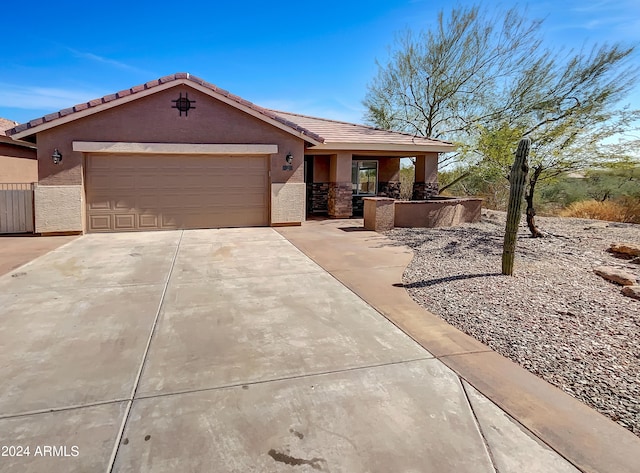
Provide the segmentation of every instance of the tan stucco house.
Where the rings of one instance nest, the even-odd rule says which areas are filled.
[[[32,143],[12,139],[5,134],[5,130],[15,127],[17,123],[4,118],[0,118],[0,184],[31,183],[38,181],[36,146]]]
[[[398,196],[400,157],[417,157],[415,198],[424,198],[437,192],[437,161],[439,153],[454,150],[450,143],[341,122],[265,109],[187,73],[176,73],[18,125],[7,132],[13,137],[37,145],[38,176],[35,197],[36,232],[98,232],[251,226],[271,226],[299,224],[311,213],[326,213],[329,217],[346,218],[360,211],[362,196],[373,195]]]

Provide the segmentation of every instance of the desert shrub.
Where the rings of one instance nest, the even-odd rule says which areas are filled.
[[[400,178],[400,200],[411,200],[413,192],[413,186],[415,178],[415,169],[413,165],[412,166],[402,167],[399,174]]]
[[[541,182],[539,191],[540,199],[542,206],[546,205],[550,208],[562,209],[570,205],[575,202],[591,199],[602,200],[587,194],[586,180],[567,177],[563,176],[550,182]]]
[[[640,202],[636,199],[628,197],[623,197],[618,199],[602,201],[590,200],[575,202],[565,209],[560,212],[560,216],[621,222],[632,223],[640,223]]]

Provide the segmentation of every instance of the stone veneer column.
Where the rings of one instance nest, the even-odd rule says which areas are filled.
[[[327,203],[329,216],[335,218],[348,218],[352,216],[352,187],[351,180],[352,158],[351,153],[339,153],[330,157],[330,180],[328,190],[328,199]]]
[[[439,188],[437,180],[438,166],[438,153],[426,153],[428,154],[416,156],[415,175],[415,180],[413,190],[412,200],[426,200],[433,196],[437,196],[439,192]]]
[[[380,181],[378,184],[378,196],[383,197],[388,197],[394,199],[400,199],[401,191],[401,183],[398,181],[392,181],[386,182]]]

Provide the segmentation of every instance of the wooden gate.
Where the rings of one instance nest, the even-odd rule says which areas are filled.
[[[30,183],[19,183],[17,184],[0,184],[0,234],[21,233],[34,233],[34,208],[33,204],[34,188],[34,184]]]

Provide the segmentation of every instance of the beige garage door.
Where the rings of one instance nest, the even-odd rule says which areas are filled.
[[[267,156],[196,156],[88,155],[86,166],[87,226],[89,232],[107,232],[254,226],[268,225],[268,183]]]

